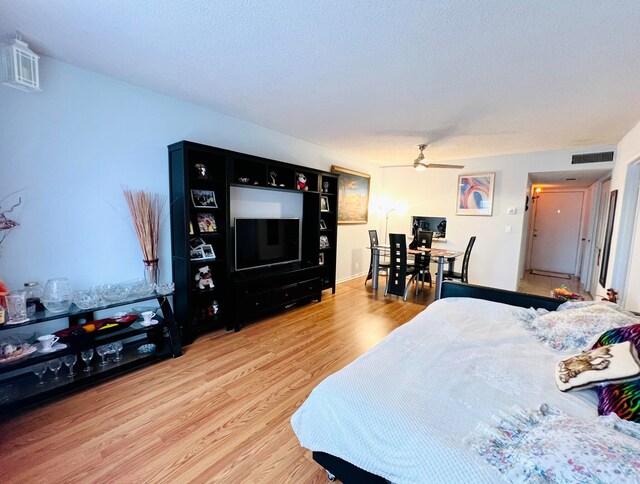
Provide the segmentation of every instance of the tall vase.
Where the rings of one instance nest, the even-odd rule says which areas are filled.
[[[144,260],[145,270],[145,281],[150,285],[158,285],[158,259],[153,260]]]

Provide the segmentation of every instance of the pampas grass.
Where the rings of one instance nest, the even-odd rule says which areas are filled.
[[[127,188],[123,188],[123,192],[131,214],[135,231],[143,254],[145,262],[157,261],[158,257],[158,247],[160,223],[165,205],[165,197],[156,193],[152,193],[142,190],[131,190]]]

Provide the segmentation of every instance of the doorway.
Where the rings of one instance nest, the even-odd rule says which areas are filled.
[[[570,276],[576,273],[576,269],[580,244],[580,232],[582,220],[583,200],[585,194],[581,191],[569,191],[565,192],[540,192],[535,201],[534,218],[530,264],[531,270],[540,271]]]

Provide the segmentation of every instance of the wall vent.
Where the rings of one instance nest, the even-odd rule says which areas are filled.
[[[572,155],[572,164],[582,164],[591,163],[608,162],[613,161],[614,151],[607,152],[591,153],[586,154]]]

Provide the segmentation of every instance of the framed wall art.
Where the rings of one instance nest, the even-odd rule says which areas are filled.
[[[339,196],[338,215],[338,224],[366,224],[368,221],[368,211],[370,187],[370,175],[333,165],[332,172],[340,175],[338,178],[338,192]]]
[[[458,175],[456,215],[469,215],[492,216],[495,173],[486,173],[482,174]]]

